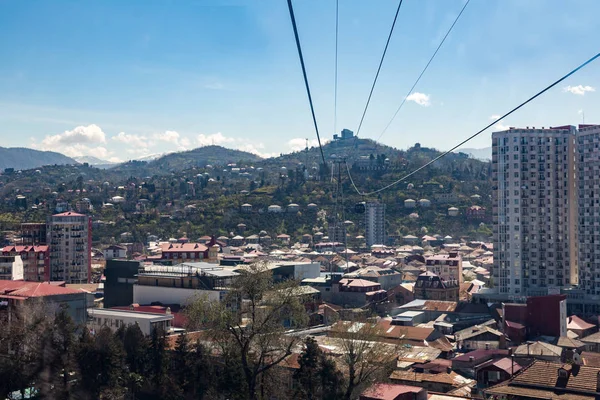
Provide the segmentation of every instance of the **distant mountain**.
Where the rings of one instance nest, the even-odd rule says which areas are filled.
[[[238,150],[225,148],[221,146],[206,146],[188,151],[168,153],[161,156],[155,159],[150,159],[151,155],[140,159],[129,161],[118,165],[110,170],[117,173],[124,173],[136,176],[151,176],[154,174],[162,174],[180,171],[195,167],[203,167],[208,164],[217,165],[223,165],[231,163],[237,163],[241,161],[256,162],[263,160],[261,157],[251,153]]]
[[[492,149],[491,147],[488,147],[484,148],[477,149],[471,148],[462,148],[455,151],[467,154],[476,159],[488,161],[492,159]]]
[[[80,163],[87,163],[90,165],[94,166],[98,165],[102,165],[117,164],[112,162],[105,160],[100,159],[96,157],[87,155],[89,156],[83,156],[73,157],[74,159]]]
[[[152,161],[172,153],[154,153],[156,154],[152,154],[148,155],[138,158],[134,159],[137,161]]]
[[[26,148],[10,148],[0,147],[0,169],[11,168],[18,170],[37,168],[47,165],[60,164],[58,165],[70,164],[74,165],[79,163],[74,159],[56,152],[46,151],[42,151]]]

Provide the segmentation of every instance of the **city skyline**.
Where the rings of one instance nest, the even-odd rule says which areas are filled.
[[[18,3],[0,5],[0,57],[9,61],[0,66],[0,134],[6,147],[29,147],[58,151],[69,156],[90,155],[111,161],[121,161],[158,153],[188,149],[214,143],[267,156],[302,149],[308,137],[312,146],[316,141],[285,4],[274,3],[214,2],[201,6],[190,4],[118,4],[109,2],[85,5],[40,2],[34,9]],[[406,105],[381,141],[401,149],[416,143],[445,150],[491,121],[595,52],[592,39],[600,33],[591,16],[600,5],[587,0],[569,4],[537,2],[471,2]],[[329,138],[344,127],[355,131],[397,3],[391,1],[374,6],[351,1],[340,4],[340,32],[338,118],[333,130],[334,2],[294,4],[322,137]],[[401,9],[398,23],[360,137],[377,139],[421,69],[464,4],[459,2],[406,2]],[[564,121],[572,123],[597,120],[596,69],[587,68],[467,145],[472,148],[489,147],[491,132],[510,126],[557,125]],[[72,21],[89,21],[73,28]]]

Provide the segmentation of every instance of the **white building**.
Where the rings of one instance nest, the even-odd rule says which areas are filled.
[[[447,254],[438,254],[424,257],[427,271],[435,274],[446,281],[451,281],[455,280],[461,283],[463,282],[462,267],[463,263],[462,256],[457,252],[454,251]]]
[[[415,208],[416,206],[416,201],[413,199],[406,199],[404,202],[404,207],[407,208]]]
[[[454,217],[458,216],[459,214],[459,209],[455,207],[452,207],[448,208],[448,215]]]
[[[557,292],[562,287],[577,283],[576,223],[575,164],[575,126],[563,126],[549,129],[541,128],[512,129],[492,134],[493,213],[494,259],[493,277],[500,294],[511,295],[540,295]]]
[[[151,335],[154,329],[160,328],[165,332],[169,332],[172,328],[172,323],[174,316],[167,310],[167,314],[159,314],[121,310],[111,309],[106,309],[92,308],[88,310],[89,321],[87,326],[97,332],[104,327],[108,327],[113,331],[118,330],[121,326],[125,326],[137,324],[144,335]]]
[[[277,205],[270,205],[268,208],[268,212],[271,213],[281,213],[282,211],[282,210],[281,206]]]
[[[24,272],[23,261],[19,255],[0,255],[0,280],[24,280]]]
[[[91,220],[88,216],[72,212],[65,212],[63,213],[54,215],[48,218],[47,223],[47,241],[50,251],[50,280],[55,281],[64,281],[68,283],[88,283],[91,273]]]
[[[376,202],[367,202],[365,206],[365,236],[367,247],[377,244],[383,245],[386,241],[385,216],[385,204]]]
[[[124,246],[116,245],[112,245],[107,248],[103,250],[103,252],[105,260],[116,259],[122,259],[127,257],[127,248]]]

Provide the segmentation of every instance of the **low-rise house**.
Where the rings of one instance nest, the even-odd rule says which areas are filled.
[[[455,391],[461,389],[465,390],[470,393],[472,388],[476,387],[476,381],[462,376],[453,371],[433,374],[427,373],[422,373],[410,371],[395,370],[390,376],[390,380],[395,383],[406,385],[417,386],[422,387],[430,391],[435,392],[446,393]]]
[[[32,303],[41,300],[46,307],[52,312],[56,312],[60,307],[65,306],[70,316],[76,324],[83,324],[86,320],[86,311],[88,307],[92,307],[94,302],[93,295],[80,290],[72,289],[65,287],[64,284],[52,284],[45,282],[4,281],[0,281],[0,316],[8,317],[10,320],[10,316],[20,304]]]
[[[428,400],[427,391],[425,388],[419,387],[396,384],[378,383],[365,390],[359,397],[359,400]]]
[[[498,384],[511,378],[523,368],[510,357],[505,357],[498,359],[489,361],[477,367],[476,378],[479,388],[483,388]]]
[[[425,257],[425,262],[428,273],[429,271],[437,275],[446,281],[457,280],[461,283],[462,281],[463,262],[462,257],[458,252],[452,251],[447,254],[438,254]]]
[[[567,330],[570,330],[574,332],[581,338],[589,335],[596,330],[596,325],[587,322],[581,318],[575,315],[567,317]]]
[[[372,281],[380,284],[382,289],[388,290],[398,286],[402,283],[402,274],[389,268],[383,268],[375,266],[371,266],[369,267],[361,268],[345,275],[345,277],[352,278],[358,278]]]
[[[566,364],[558,362],[552,362],[536,360],[528,367],[524,368],[521,372],[509,380],[487,389],[484,393],[486,398],[511,399],[564,399],[591,400],[600,398],[600,368],[576,364]]]
[[[219,250],[217,245],[214,249],[214,243],[210,243],[206,245],[198,243],[160,243],[161,255],[162,262],[168,262],[174,265],[190,261],[192,262],[206,260],[216,262]]]
[[[458,347],[465,350],[484,349],[506,349],[506,340],[503,333],[487,325],[476,325],[462,330],[455,333],[455,337]]]
[[[537,341],[535,342],[529,342],[521,345],[513,350],[513,354],[516,358],[523,359],[532,359],[556,362],[562,361],[563,348],[544,342]]]
[[[498,360],[509,356],[509,350],[497,349],[477,349],[458,356],[452,359],[452,369],[466,376],[474,378],[476,377],[479,366],[485,365],[490,361]]]
[[[426,299],[446,301],[459,301],[459,292],[460,288],[458,280],[446,281],[430,271],[420,274],[418,277],[414,287],[414,295],[416,299]]]
[[[592,352],[600,352],[600,332],[596,332],[598,333],[595,333],[579,339],[580,341],[586,345],[586,350]]]

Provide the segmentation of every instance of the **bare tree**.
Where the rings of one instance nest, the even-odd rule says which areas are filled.
[[[210,301],[204,297],[199,298],[186,308],[191,328],[206,329],[208,336],[230,357],[236,357],[244,376],[246,398],[252,400],[261,397],[261,377],[291,354],[300,341],[297,337],[285,335],[286,329],[302,326],[306,323],[307,317],[304,307],[301,303],[298,282],[291,280],[275,284],[271,271],[264,264],[258,263],[250,266],[235,280],[222,301]]]
[[[386,380],[394,369],[397,357],[398,349],[397,345],[380,342],[384,332],[377,324],[369,321],[340,321],[332,327],[329,335],[335,337],[334,342],[342,353],[339,361],[341,369],[347,376],[344,398],[349,400],[358,395],[359,391],[364,389],[376,382]]]

